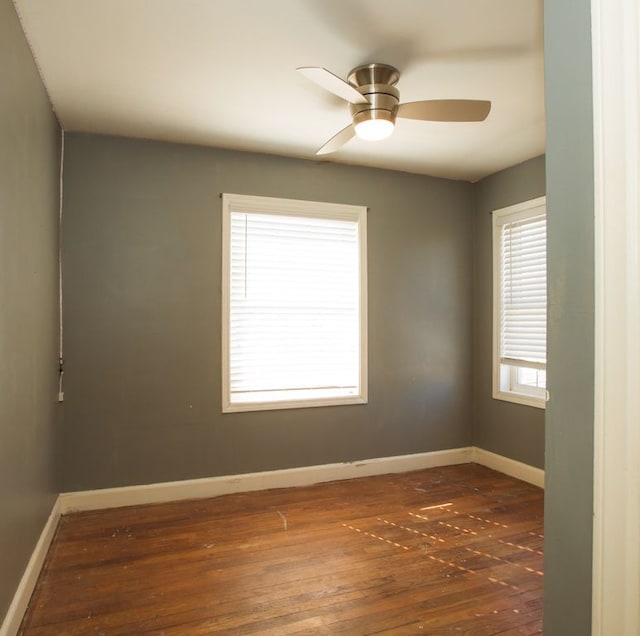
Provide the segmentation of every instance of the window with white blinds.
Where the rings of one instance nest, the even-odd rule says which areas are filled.
[[[366,208],[354,206],[225,194],[223,203],[223,412],[358,403],[366,402]]]
[[[547,340],[546,333],[547,311],[546,248],[546,211],[544,198],[493,212],[494,238],[494,397],[510,399],[515,395],[518,401],[537,406],[543,406],[546,392],[546,362]]]

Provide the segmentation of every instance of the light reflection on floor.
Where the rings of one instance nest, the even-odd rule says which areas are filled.
[[[538,577],[544,576],[542,571],[499,556],[490,551],[487,545],[502,545],[529,554],[543,555],[543,551],[527,546],[502,539],[489,533],[510,529],[509,525],[485,516],[480,516],[455,510],[451,502],[419,508],[420,512],[430,511],[429,515],[408,511],[409,522],[404,523],[378,516],[375,520],[383,525],[374,531],[343,522],[344,527],[365,537],[379,541],[404,550],[418,550],[430,560],[452,569],[472,575],[479,575],[481,569],[473,569],[464,565],[465,560],[447,559],[428,552],[431,546],[422,542],[418,543],[421,537],[440,544],[433,550],[442,555],[443,545],[449,543],[453,549],[462,547],[468,553],[499,564],[503,571],[505,566],[512,567]],[[490,582],[519,592],[521,588],[507,581],[482,567],[482,576]],[[414,541],[401,543],[388,535],[388,532],[402,531],[411,534]],[[526,535],[542,540],[544,535],[529,530]],[[460,545],[464,541],[471,541],[475,547]],[[415,527],[426,522],[429,527]],[[438,518],[446,514],[449,521]],[[452,514],[457,523],[450,523]],[[367,519],[368,525],[372,521]]]

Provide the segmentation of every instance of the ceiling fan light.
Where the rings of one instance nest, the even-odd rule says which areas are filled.
[[[394,127],[394,123],[386,119],[371,118],[369,119],[365,119],[356,123],[355,128],[356,135],[361,139],[371,141],[376,141],[384,139],[388,137],[393,133]]]

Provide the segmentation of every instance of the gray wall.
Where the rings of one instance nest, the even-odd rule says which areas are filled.
[[[72,133],[66,143],[63,243],[65,288],[66,368],[64,427],[59,453],[63,491],[285,468],[461,447],[471,444],[471,278],[473,187],[468,184],[393,172],[170,144]],[[231,192],[368,205],[369,315],[369,405],[221,415],[220,396],[220,192]]]
[[[0,182],[0,370],[0,542],[0,624],[49,513],[55,497],[52,462],[57,366],[57,222],[59,129],[10,0],[0,0]]]
[[[549,278],[548,343],[548,380],[550,396],[546,412],[545,591],[545,635],[550,636],[590,635],[593,489],[594,288],[593,271],[594,257],[593,142],[591,71],[590,0],[569,0],[564,2],[545,1],[545,34],[547,133],[548,274]]]
[[[493,277],[492,244],[492,211],[498,209],[545,195],[545,160],[543,155],[490,176],[476,184],[476,207],[474,226],[473,320],[474,324],[473,341],[473,441],[476,446],[527,464],[544,468],[544,410],[492,398],[492,343],[493,335],[492,312]]]

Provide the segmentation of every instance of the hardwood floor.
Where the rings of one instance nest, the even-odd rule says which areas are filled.
[[[305,634],[403,634],[529,635],[542,633],[542,545],[543,491],[480,466],[469,464],[294,488],[229,495],[211,499],[79,513],[63,517],[21,629],[22,636],[75,636],[247,634],[272,635]]]

